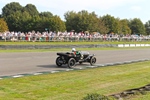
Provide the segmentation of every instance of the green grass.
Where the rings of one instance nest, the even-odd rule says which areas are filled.
[[[140,42],[119,42],[115,41],[115,42],[110,41],[92,42],[6,42],[0,41],[0,46],[3,45],[80,45],[95,44],[150,44],[150,41]],[[0,49],[0,53],[5,52],[42,52],[57,51],[61,51],[59,50],[63,51],[67,51],[69,50],[70,52],[71,47],[70,49],[64,48],[59,49],[61,48],[52,48],[50,49]],[[76,48],[79,50],[112,50],[121,49],[125,49],[123,48],[107,47],[103,47],[99,48]],[[136,47],[136,49],[138,48],[138,49],[141,48],[147,48],[149,47]],[[128,49],[135,49],[133,46],[133,48],[129,47],[131,48],[125,48]]]
[[[6,53],[7,51],[7,53],[22,52],[46,52],[61,51],[71,51],[71,48],[52,48],[50,49],[0,49],[0,53]],[[139,49],[150,48],[150,47],[135,47],[137,48],[133,47],[120,48],[116,47],[103,47],[99,48],[76,48],[77,50],[82,51],[87,51],[96,50],[94,51],[99,50],[124,50],[135,49]]]
[[[77,45],[92,44],[136,44],[134,43],[139,44],[150,44],[150,41],[146,41],[140,42],[142,41],[136,41],[138,42],[134,41],[132,42],[131,40],[130,42],[124,41],[120,42],[116,41],[103,41],[95,42],[91,41],[87,42],[83,41],[77,42],[70,42],[72,41],[66,42],[60,42],[62,41],[58,42],[8,42],[0,41],[0,45]]]
[[[150,61],[146,61],[148,62],[141,62],[137,63],[129,64],[114,66],[97,68],[82,70],[71,71],[67,72],[63,72],[51,74],[47,74],[35,76],[28,76],[20,78],[8,79],[6,79],[0,80],[0,100],[12,100],[80,100],[88,94],[91,93],[97,93],[102,94],[107,96],[108,95],[122,92],[122,91],[130,89],[135,88],[141,87],[150,83]],[[142,100],[149,100],[150,96],[146,95],[144,95],[148,97],[147,98]],[[141,100],[139,98],[144,96],[137,96],[139,97],[133,100]]]
[[[60,51],[71,51],[71,48],[52,48],[50,49],[0,49],[0,53],[7,52],[13,52],[11,53],[16,52],[47,52]],[[82,51],[82,50],[86,51],[95,50],[118,50],[116,49],[120,50],[118,49],[124,49],[122,48],[108,47],[104,47],[106,48],[77,48],[77,50]],[[133,48],[125,48],[128,49],[135,49]],[[139,46],[138,48],[140,49]]]

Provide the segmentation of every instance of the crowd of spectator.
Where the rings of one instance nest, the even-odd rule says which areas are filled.
[[[146,41],[150,40],[150,35],[141,35],[131,34],[133,35],[127,34],[117,34],[113,33],[107,34],[101,34],[98,32],[88,33],[88,32],[86,33],[82,32],[76,33],[78,32],[56,32],[58,33],[54,32],[35,32],[33,31],[31,32],[26,33],[22,32],[8,32],[0,33],[0,40],[11,41]]]

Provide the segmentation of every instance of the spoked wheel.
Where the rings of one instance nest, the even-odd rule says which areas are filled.
[[[63,62],[61,58],[62,57],[57,57],[56,61],[56,65],[59,67],[63,66],[62,65],[62,61]]]
[[[75,67],[76,63],[76,60],[74,58],[70,58],[68,62],[68,67],[71,68]]]
[[[96,63],[96,59],[93,55],[93,57],[91,57],[90,62],[91,65],[94,65]]]

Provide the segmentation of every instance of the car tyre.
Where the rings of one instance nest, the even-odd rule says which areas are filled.
[[[74,68],[76,64],[76,60],[74,58],[70,58],[68,62],[68,67],[70,68]]]
[[[96,57],[92,56],[94,57],[91,57],[90,62],[91,65],[94,65],[96,62]]]
[[[62,61],[61,57],[57,57],[56,61],[56,65],[59,67],[63,66],[61,65],[63,64],[59,62]]]

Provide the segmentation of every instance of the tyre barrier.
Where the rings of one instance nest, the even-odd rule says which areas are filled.
[[[150,92],[150,84],[144,86],[143,87],[137,88],[126,90],[120,93],[109,95],[109,96],[113,97],[118,100],[125,100],[123,99],[127,100],[128,98],[128,100],[132,97],[131,96],[135,95],[139,95],[140,94],[144,95],[148,92]]]

